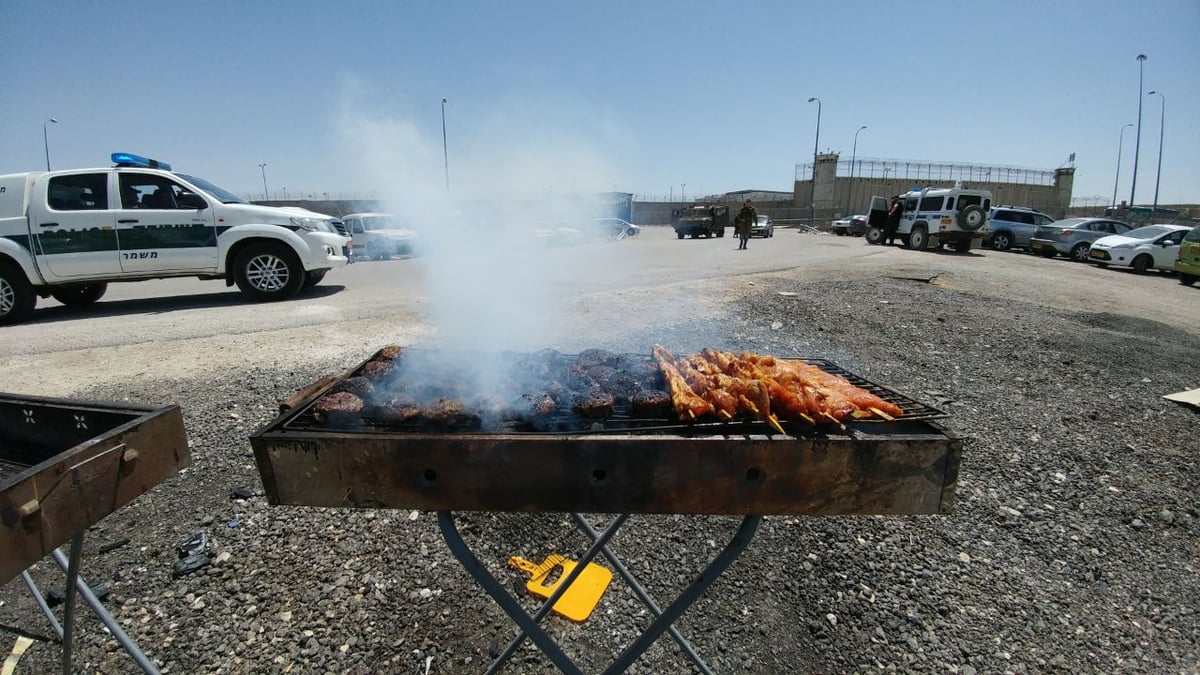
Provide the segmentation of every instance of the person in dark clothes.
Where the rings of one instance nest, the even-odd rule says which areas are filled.
[[[891,199],[883,236],[880,240],[880,244],[893,244],[903,211],[903,204],[900,200],[898,195],[893,195]]]
[[[756,210],[752,207],[750,199],[746,199],[743,206],[736,217],[736,221],[735,232],[739,238],[739,243],[738,250],[747,250],[749,241],[751,229],[757,220],[757,215]]]

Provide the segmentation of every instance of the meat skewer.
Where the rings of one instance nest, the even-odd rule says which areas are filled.
[[[668,384],[676,412],[682,420],[693,420],[713,412],[712,405],[693,391],[674,364],[675,359],[667,350],[660,345],[656,345],[653,349],[653,354],[660,367]]]

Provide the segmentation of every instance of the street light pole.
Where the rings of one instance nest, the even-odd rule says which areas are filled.
[[[681,201],[686,201],[686,192],[685,194],[686,183],[681,183]]]
[[[267,188],[267,184],[265,176],[265,167],[268,165],[265,163],[261,163],[257,166],[259,166],[262,172],[262,177],[264,189],[264,201],[269,201],[269,194]]]
[[[1112,202],[1111,206],[1114,211],[1113,217],[1115,217],[1115,212],[1117,192],[1119,180],[1120,165],[1123,141],[1123,134],[1126,129],[1134,125],[1131,123],[1127,123],[1121,129],[1119,139],[1118,153],[1116,169],[1116,176],[1114,182],[1114,186]]]
[[[855,133],[852,153],[852,157],[850,179],[847,192],[848,193],[847,214],[845,215],[850,215],[852,200],[853,181],[855,170],[856,150],[858,134],[863,130],[867,129],[867,126],[863,125]]]
[[[51,171],[48,147],[48,138],[47,125],[50,123],[58,124],[58,119],[51,117],[46,120],[43,124],[44,147],[45,151],[46,167],[47,171]]]
[[[814,151],[811,178],[810,209],[810,226],[815,227],[815,198],[816,178],[817,158],[819,142],[820,121],[822,102],[818,97],[809,97],[808,103],[817,102],[818,106],[818,112],[816,120],[816,130],[814,144]]]
[[[1160,91],[1150,91],[1147,95],[1159,95],[1161,99],[1160,118],[1160,139],[1158,163],[1156,179],[1156,184],[1153,205],[1151,215],[1151,223],[1155,219],[1159,194],[1159,184],[1161,177],[1161,171],[1163,144],[1163,137],[1165,118],[1165,95]]]
[[[1142,110],[1143,88],[1143,81],[1142,76],[1143,64],[1147,57],[1143,53],[1136,56],[1139,63],[1139,84],[1138,107],[1138,115],[1136,132],[1135,155],[1132,178],[1131,194],[1129,203],[1130,209],[1135,205],[1135,196],[1140,148],[1140,137]]]
[[[446,136],[446,131],[445,108],[447,101],[447,97],[442,97],[441,102],[442,125],[445,175],[446,190],[449,192],[450,188],[448,168],[448,156]]]

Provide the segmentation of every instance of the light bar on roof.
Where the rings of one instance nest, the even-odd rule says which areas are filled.
[[[148,168],[167,170],[171,170],[171,166],[167,163],[133,154],[119,152],[111,154],[111,160],[118,166]]]

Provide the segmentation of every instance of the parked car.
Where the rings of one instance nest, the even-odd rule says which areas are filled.
[[[750,231],[750,237],[760,236],[765,238],[772,237],[774,228],[773,221],[768,215],[757,215],[755,224],[752,224]]]
[[[1048,225],[1053,222],[1054,218],[1031,208],[1005,205],[992,207],[989,216],[988,231],[984,239],[984,245],[999,251],[1009,250],[1013,248],[1029,248],[1030,240],[1038,226]]]
[[[1114,234],[1123,234],[1133,229],[1128,224],[1118,221],[1100,218],[1067,218],[1037,227],[1030,241],[1031,250],[1046,257],[1067,256],[1073,260],[1083,262],[1088,260],[1088,252],[1091,244],[1102,237]]]
[[[867,215],[854,215],[833,221],[831,229],[835,235],[842,236],[861,236],[865,234],[867,230]]]
[[[353,253],[355,258],[368,258],[374,260],[385,260],[397,255],[406,256],[413,255],[416,251],[418,237],[416,231],[402,226],[398,218],[391,214],[383,213],[364,212],[346,215],[341,219],[353,240]]]
[[[1127,266],[1138,272],[1144,272],[1150,269],[1161,269],[1172,270],[1184,235],[1192,229],[1183,225],[1155,224],[1141,227],[1122,234],[1103,237],[1094,242],[1089,249],[1089,260],[1101,266],[1113,265]]]
[[[636,236],[640,233],[641,227],[619,218],[611,217],[613,218],[602,218],[596,219],[594,224],[597,228],[600,235],[610,238],[617,239],[632,236]]]
[[[1174,264],[1174,269],[1178,273],[1181,284],[1191,286],[1200,276],[1200,226],[1196,226],[1185,235],[1177,254],[1177,258]]]

